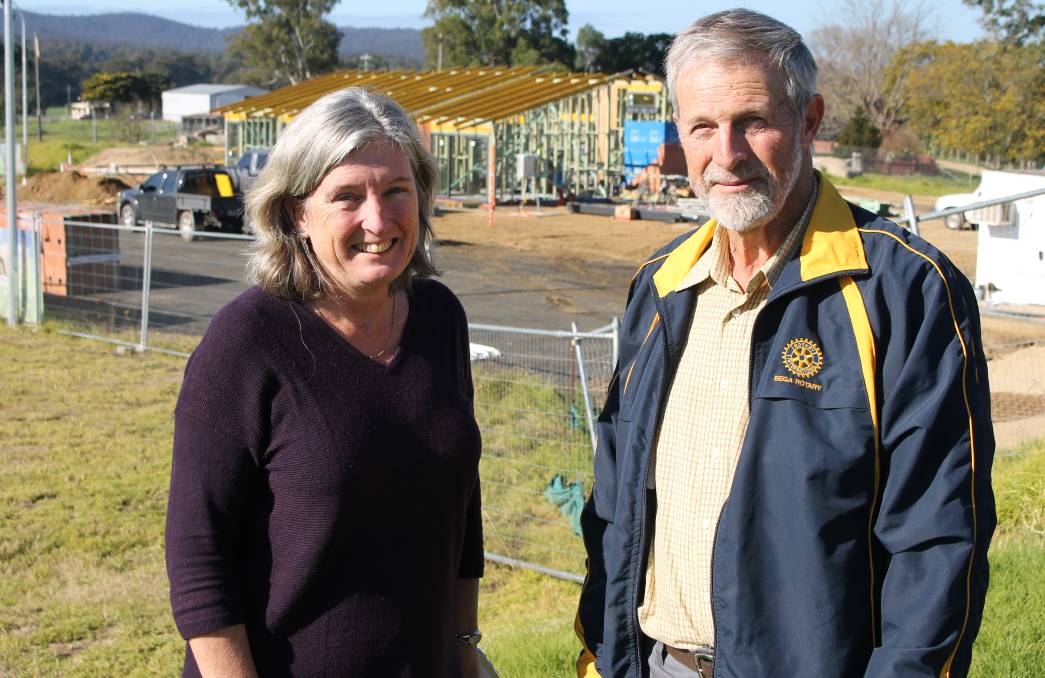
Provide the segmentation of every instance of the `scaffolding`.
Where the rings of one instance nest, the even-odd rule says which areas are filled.
[[[391,96],[415,118],[439,166],[440,195],[484,197],[491,202],[515,201],[524,192],[548,197],[610,195],[623,173],[623,121],[667,119],[670,114],[664,82],[655,76],[630,73],[616,75],[571,73],[535,67],[423,71],[340,71],[251,98],[217,110],[225,117],[227,157],[241,154],[249,149],[271,147],[284,126],[301,110],[326,93],[350,86],[361,86]],[[534,154],[539,159],[537,175],[526,182],[515,173],[518,154]]]

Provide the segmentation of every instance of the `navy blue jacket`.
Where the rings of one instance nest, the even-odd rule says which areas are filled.
[[[712,600],[715,629],[715,677],[963,676],[967,673],[988,582],[987,548],[996,523],[990,473],[994,447],[987,377],[975,297],[967,279],[934,247],[895,225],[845,202],[821,177],[818,198],[800,250],[789,259],[755,323],[750,351],[749,423],[730,492],[719,519],[712,556]],[[633,281],[622,325],[618,371],[599,420],[594,488],[581,517],[589,566],[575,625],[585,647],[578,662],[578,676],[642,677],[650,640],[642,635],[637,619],[655,513],[655,496],[646,489],[654,440],[674,373],[684,346],[697,295],[674,289],[709,245],[716,226],[711,222],[670,244],[640,268]]]

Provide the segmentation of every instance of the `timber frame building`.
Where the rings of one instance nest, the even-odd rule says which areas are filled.
[[[339,71],[244,100],[216,110],[225,119],[226,157],[242,154],[246,149],[271,147],[283,127],[304,108],[323,95],[350,86],[361,86],[391,96],[415,118],[436,160],[440,172],[439,195],[484,197],[491,202],[511,201],[523,194],[609,196],[624,172],[623,131],[625,120],[667,120],[671,112],[663,80],[655,76],[628,73],[616,75],[571,73],[538,67],[491,68],[426,71]],[[536,156],[523,177],[521,155]]]

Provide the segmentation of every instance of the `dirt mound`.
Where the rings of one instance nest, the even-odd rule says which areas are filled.
[[[76,172],[39,173],[31,177],[26,186],[18,186],[18,200],[23,202],[44,203],[71,203],[89,205],[114,205],[118,191],[128,188],[127,184],[117,179],[82,175]]]
[[[81,162],[82,167],[122,165],[154,166],[205,163],[223,163],[224,149],[218,146],[196,146],[180,147],[155,145],[149,146],[115,147],[103,150]]]

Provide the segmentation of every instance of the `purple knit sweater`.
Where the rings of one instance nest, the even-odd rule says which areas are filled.
[[[461,305],[446,287],[431,280],[415,280],[401,346],[392,364],[384,367],[363,356],[307,308],[253,288],[220,310],[188,363],[175,415],[174,458],[166,530],[167,563],[175,621],[182,637],[189,638],[239,623],[245,624],[256,664],[261,676],[454,676],[459,674],[452,613],[457,579],[481,577],[483,564],[478,467],[481,443],[474,418],[466,320]],[[199,675],[191,652],[187,652],[184,675]]]

